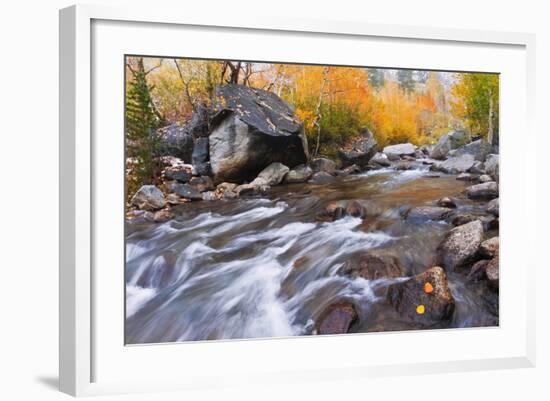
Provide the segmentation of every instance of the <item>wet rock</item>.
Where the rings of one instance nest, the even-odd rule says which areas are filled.
[[[471,281],[480,281],[485,279],[486,277],[486,268],[489,262],[489,260],[483,259],[474,264],[471,269],[468,275],[468,280]]]
[[[335,171],[335,175],[340,176],[347,176],[353,174],[357,174],[361,172],[361,170],[358,165],[353,164],[353,165],[347,167],[341,170],[337,170]]]
[[[360,277],[367,280],[373,280],[383,278],[393,278],[402,276],[404,274],[404,270],[398,258],[392,255],[382,254],[378,255],[370,251],[354,253],[339,271],[339,273],[354,278]]]
[[[391,162],[386,154],[378,152],[371,158],[370,163],[385,167],[389,167],[391,164]]]
[[[498,188],[498,184],[493,181],[488,182],[471,186],[466,189],[466,193],[469,199],[490,199],[495,198],[499,196]]]
[[[384,147],[383,152],[387,157],[394,156],[413,155],[415,154],[416,146],[410,143],[404,143],[400,144],[392,145]]]
[[[486,174],[482,174],[484,175],[479,176],[478,180],[480,183],[484,183],[488,182],[493,181],[493,178],[490,176]]]
[[[194,187],[188,184],[174,183],[169,184],[171,185],[167,185],[167,190],[172,193],[176,194],[183,198],[190,200],[203,200],[201,193]]]
[[[354,217],[358,217],[363,218],[368,214],[368,210],[367,209],[363,203],[357,200],[352,200],[348,202],[345,210],[345,214]]]
[[[476,175],[469,173],[460,173],[456,178],[456,180],[465,181],[474,181],[477,179],[477,175]]]
[[[162,208],[166,206],[166,201],[162,192],[156,186],[152,185],[144,185],[134,194],[131,200],[132,205],[136,206],[141,210],[154,211]]]
[[[320,172],[324,172],[330,174],[334,174],[334,173],[336,169],[336,164],[332,160],[325,158],[316,158],[310,163],[310,167],[311,167],[314,173]]]
[[[209,151],[211,168],[216,182],[227,181],[241,182],[255,178],[262,169],[274,162],[279,162],[291,168],[306,162],[308,158],[307,141],[300,122],[295,116],[293,107],[271,92],[240,85],[225,85],[216,88],[214,110],[211,125],[211,133],[209,137]]]
[[[403,161],[399,161],[395,166],[396,170],[404,171],[405,170],[409,170],[412,168],[412,164],[411,161],[401,160]]]
[[[178,165],[167,167],[164,171],[164,178],[170,180],[175,180],[182,183],[186,183],[192,178],[194,174],[194,170],[192,166],[188,164],[181,164],[183,165]]]
[[[338,154],[342,164],[342,167],[350,166],[354,164],[364,168],[367,165],[376,152],[377,147],[377,143],[371,131],[365,128],[358,139],[352,142],[349,147],[339,150]]]
[[[306,182],[310,179],[313,174],[313,170],[305,164],[301,164],[292,169],[288,172],[284,178],[284,183],[301,183]]]
[[[446,268],[452,270],[474,260],[477,254],[478,249],[483,239],[483,235],[484,231],[482,222],[478,220],[466,224],[458,226],[449,231],[443,240],[437,248],[438,258],[441,264]]]
[[[494,258],[499,252],[499,237],[493,237],[481,243],[481,244],[479,248],[479,253],[482,257],[490,259],[490,258]]]
[[[407,214],[407,219],[410,220],[434,220],[434,221],[446,219],[452,211],[452,209],[446,207],[434,206],[418,206],[420,207],[415,207],[409,210]]]
[[[251,184],[258,185],[267,185],[271,186],[280,184],[284,177],[289,172],[289,168],[281,163],[277,162],[274,162],[261,171]]]
[[[486,207],[486,211],[497,217],[499,216],[499,198],[495,198],[488,203]]]
[[[324,172],[316,172],[318,173],[314,173],[310,180],[309,179],[308,183],[315,184],[327,184],[332,182],[336,179],[331,174]]]
[[[173,213],[169,210],[168,209],[164,209],[158,211],[154,213],[153,218],[153,220],[157,223],[163,223],[173,218],[174,217]]]
[[[437,206],[443,207],[446,208],[456,208],[456,204],[451,198],[447,197],[442,197],[444,198],[440,198],[437,202]]]
[[[154,133],[158,141],[158,149],[157,154],[160,156],[173,156],[179,158],[188,163],[192,161],[192,155],[194,147],[194,143],[192,134],[186,126],[182,126],[175,124],[170,125],[159,129]]]
[[[221,199],[222,194],[219,193],[215,191],[207,191],[202,193],[202,199],[206,201],[213,201]]]
[[[466,142],[466,135],[465,131],[461,130],[456,130],[448,133],[440,137],[439,141],[434,147],[430,153],[430,157],[434,159],[444,159],[450,151],[457,148]]]
[[[317,334],[323,335],[326,334],[341,334],[348,333],[352,324],[358,320],[358,315],[354,305],[350,302],[342,302],[338,303],[332,304],[325,308],[325,309],[317,319],[316,330]]]
[[[454,311],[455,303],[454,299],[449,289],[445,272],[441,267],[435,266],[407,280],[391,285],[388,289],[387,297],[390,304],[404,317],[412,321],[429,326],[450,319]],[[433,288],[432,292],[428,293],[424,290],[427,283]],[[420,305],[424,306],[424,312],[418,314],[417,309]]]
[[[211,191],[215,189],[214,185],[211,178],[207,176],[201,176],[199,177],[194,177],[190,180],[188,184],[195,189],[200,192]]]
[[[498,290],[499,286],[499,257],[497,253],[497,256],[492,259],[487,265],[485,270],[488,283],[491,287]]]
[[[256,185],[251,183],[249,184],[245,184],[237,186],[234,190],[234,192],[238,195],[236,196],[251,195],[262,195],[266,193],[269,189],[270,187],[267,185]]]
[[[328,204],[324,209],[324,210],[317,214],[316,219],[317,221],[331,222],[341,218],[346,215],[346,209],[349,203],[345,201],[333,201]]]
[[[439,170],[448,174],[457,174],[465,172],[469,170],[473,165],[475,161],[474,156],[469,154],[463,154],[463,155],[451,157],[446,160],[442,163],[437,166]]]
[[[216,193],[218,197],[218,198],[231,199],[238,197],[238,195],[235,191],[237,187],[237,184],[225,182],[220,184],[216,187]]]

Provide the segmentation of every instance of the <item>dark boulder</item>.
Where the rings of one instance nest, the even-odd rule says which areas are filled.
[[[197,174],[202,175],[208,175],[210,167],[209,164],[209,137],[200,137],[195,140],[194,149],[192,155],[192,163],[197,171]]]
[[[389,302],[401,315],[407,319],[423,325],[430,326],[450,319],[454,311],[455,303],[454,299],[449,289],[445,272],[441,267],[437,266],[429,269],[407,280],[393,284],[388,288],[387,297]]]
[[[183,164],[184,165],[178,165],[172,166],[165,168],[164,173],[164,178],[168,180],[175,180],[179,182],[184,183],[188,182],[193,176],[194,171],[191,165],[187,165]]]
[[[155,133],[156,140],[158,141],[158,148],[157,152],[158,156],[173,156],[183,160],[187,163],[191,163],[194,146],[193,136],[189,131],[188,127],[175,124],[171,124],[171,125],[158,129]]]
[[[307,143],[301,122],[297,119],[291,106],[272,92],[240,85],[226,85],[216,88],[214,109],[215,113],[211,122],[211,133],[209,137],[209,152],[211,169],[217,183],[225,180],[241,182],[255,178],[260,171],[273,162],[279,162],[291,168],[306,162],[308,158]]]
[[[203,198],[200,192],[194,187],[188,184],[175,183],[167,184],[167,190],[172,193],[176,194],[183,198],[190,200],[202,200]]]
[[[486,268],[489,262],[489,260],[483,259],[475,263],[472,267],[467,277],[469,281],[480,281],[486,278]]]
[[[342,167],[350,166],[354,164],[360,167],[365,167],[376,153],[377,149],[377,142],[372,133],[369,129],[365,128],[358,138],[351,143],[348,147],[339,150],[338,154],[342,164]]]
[[[354,305],[350,302],[341,302],[339,303],[332,304],[325,308],[318,318],[316,320],[316,332],[321,335],[326,334],[343,334],[348,333],[351,327],[358,319],[358,315]]]

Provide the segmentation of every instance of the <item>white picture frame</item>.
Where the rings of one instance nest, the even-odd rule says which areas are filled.
[[[375,25],[362,22],[284,19],[265,17],[226,20],[222,15],[187,15],[182,11],[139,7],[117,8],[106,6],[79,5],[60,10],[60,368],[60,390],[74,396],[141,391],[161,391],[173,389],[197,389],[219,387],[236,380],[226,377],[223,369],[206,375],[198,366],[196,372],[190,371],[184,380],[176,377],[135,381],[114,375],[99,380],[97,359],[105,361],[111,356],[97,354],[105,351],[103,337],[97,335],[97,325],[104,319],[94,311],[94,290],[103,283],[94,273],[97,226],[103,227],[97,201],[96,161],[102,145],[93,139],[94,111],[92,79],[95,73],[94,54],[101,41],[93,42],[94,23],[108,20],[109,24],[130,23],[135,33],[152,25],[168,29],[180,27],[203,27],[212,31],[228,29],[251,36],[255,31],[289,35],[305,35],[312,38],[338,38],[358,40],[369,38],[397,41],[433,42],[442,47],[447,46],[477,47],[490,46],[514,49],[522,75],[517,82],[519,105],[525,108],[511,124],[525,130],[527,143],[535,143],[533,128],[534,94],[534,35],[521,33],[493,32],[390,25]],[[504,305],[517,305],[516,322],[505,322],[499,329],[463,330],[461,335],[473,341],[486,335],[489,342],[496,331],[515,333],[501,339],[509,342],[510,349],[499,352],[498,345],[490,353],[473,352],[464,358],[448,358],[443,353],[439,360],[419,360],[412,353],[406,362],[371,363],[362,360],[353,365],[341,360],[341,365],[332,367],[300,364],[294,369],[248,369],[240,384],[252,379],[259,384],[277,380],[283,383],[295,380],[325,380],[329,378],[352,377],[358,380],[364,377],[420,373],[535,366],[534,267],[528,241],[517,242],[515,249],[501,252],[503,260],[516,258],[524,251],[522,278],[517,281],[517,290]],[[523,167],[510,172],[509,178],[523,183],[523,191],[515,191],[506,185],[508,153],[504,128],[502,151],[503,203],[501,237],[517,235],[509,229],[517,224],[534,224],[535,207],[527,199],[533,198],[537,183]],[[276,353],[297,352],[298,348],[313,351],[318,344],[282,339],[200,344],[184,349],[190,359],[217,354],[231,356],[247,347],[255,351]],[[345,341],[356,346],[380,336],[372,335],[330,336],[322,340],[324,349],[336,349]],[[424,341],[454,340],[455,335],[448,331],[421,334]],[[419,341],[419,333],[385,334],[395,341]],[[136,347],[139,351],[131,351],[138,356],[145,353],[145,347]],[[519,212],[526,219],[512,218],[512,211]],[[506,263],[501,273],[506,280]],[[120,358],[135,358],[122,353]],[[117,27],[124,31],[128,26]],[[115,336],[123,336],[118,330]]]

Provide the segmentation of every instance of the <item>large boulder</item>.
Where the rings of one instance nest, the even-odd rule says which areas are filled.
[[[334,174],[336,169],[336,165],[335,162],[329,159],[325,158],[317,158],[313,160],[312,160],[310,164],[311,167],[314,173],[320,172],[324,172],[330,174]]]
[[[446,268],[451,270],[464,265],[472,261],[476,256],[480,245],[483,239],[484,230],[482,222],[479,219],[466,224],[458,226],[449,231],[437,249],[439,262]]]
[[[389,302],[401,315],[407,319],[420,324],[428,326],[433,325],[451,318],[455,307],[455,301],[449,289],[445,272],[441,267],[435,266],[409,279],[391,285],[388,289],[387,297]]]
[[[386,154],[379,152],[378,152],[371,158],[370,163],[373,164],[381,166],[387,167],[391,165],[391,162]]]
[[[384,147],[383,152],[386,156],[390,157],[409,155],[414,155],[416,150],[416,146],[410,143],[403,143],[401,144],[392,145]]]
[[[301,122],[295,117],[293,108],[272,92],[240,85],[225,85],[216,88],[214,109],[215,113],[211,122],[211,133],[209,137],[209,152],[211,169],[216,181],[241,181],[254,179],[260,171],[273,162],[279,162],[290,167],[305,163],[308,159],[307,142]]]
[[[466,193],[469,198],[474,199],[490,199],[497,198],[499,195],[498,183],[491,181],[471,186],[466,189]]]
[[[131,200],[132,205],[136,206],[141,210],[152,211],[160,209],[166,206],[166,201],[162,192],[156,186],[152,185],[144,185],[134,194]]]
[[[187,163],[191,163],[194,146],[193,137],[187,126],[182,126],[175,124],[170,125],[159,129],[154,134],[158,143],[157,154],[160,156],[172,156],[181,159]]]
[[[485,162],[485,166],[486,174],[490,175],[494,180],[498,182],[499,178],[499,155],[497,154],[489,154]]]
[[[250,183],[256,185],[267,185],[271,186],[274,185],[278,185],[282,181],[284,177],[289,171],[288,167],[278,162],[272,163],[261,171],[259,175]]]
[[[358,315],[354,305],[349,302],[342,302],[338,303],[332,304],[325,308],[318,318],[316,320],[316,330],[317,334],[343,334],[348,333],[350,328],[358,319]]]
[[[456,174],[463,173],[467,171],[474,165],[475,159],[473,155],[469,154],[464,154],[462,155],[450,157],[442,163],[437,164],[436,169],[440,171],[444,172],[448,174]]]
[[[430,152],[430,157],[434,159],[444,159],[450,151],[457,148],[463,144],[466,140],[466,135],[465,131],[461,130],[456,130],[448,133],[440,137],[438,142]]]
[[[486,141],[482,139],[478,139],[463,146],[459,148],[454,152],[453,156],[460,156],[465,154],[469,154],[473,156],[476,161],[481,162],[485,162],[487,155],[493,151],[493,147]]]
[[[309,180],[313,174],[313,170],[308,166],[303,164],[298,166],[297,166],[289,171],[284,178],[284,183],[301,183],[305,182]]]
[[[339,150],[338,154],[342,163],[342,167],[346,167],[355,164],[361,167],[365,167],[377,151],[377,142],[372,133],[369,129],[365,128],[358,139],[354,141],[347,147]]]

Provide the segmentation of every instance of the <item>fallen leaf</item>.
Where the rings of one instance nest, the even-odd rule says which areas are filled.
[[[432,293],[434,291],[434,287],[433,286],[430,282],[426,282],[424,285],[424,292],[428,294]]]
[[[425,312],[425,306],[421,304],[416,307],[416,313],[420,315],[424,314]]]

